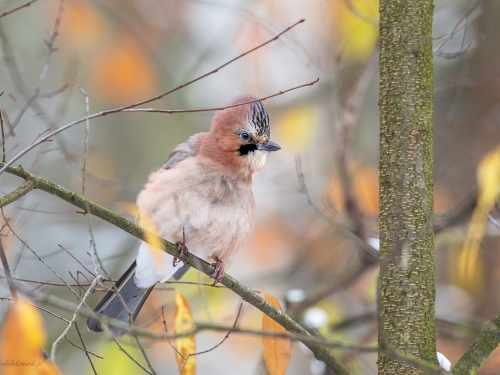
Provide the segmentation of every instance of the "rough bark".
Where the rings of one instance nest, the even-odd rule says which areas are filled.
[[[433,133],[432,112],[433,104],[432,23],[433,5],[432,0],[380,0],[380,154],[379,158],[380,180],[380,260],[379,343],[433,364],[437,364],[436,353],[434,312],[435,307],[433,208]],[[379,374],[421,374],[426,373],[410,364],[383,352],[379,352],[378,365]]]

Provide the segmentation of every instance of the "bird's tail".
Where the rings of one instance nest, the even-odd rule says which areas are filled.
[[[115,285],[119,295],[113,290],[109,291],[99,303],[94,310],[95,314],[111,318],[128,323],[132,323],[136,318],[155,285],[148,288],[141,288],[137,286],[134,280],[134,276],[136,268],[136,262],[134,261],[127,271],[124,273]],[[87,320],[87,326],[91,331],[98,332],[104,331],[100,321],[90,316]],[[111,326],[111,330],[118,336],[122,336],[126,331]]]

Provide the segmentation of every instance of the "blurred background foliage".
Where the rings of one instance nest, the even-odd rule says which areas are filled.
[[[108,0],[67,0],[45,81],[29,110],[21,110],[38,85],[47,53],[46,41],[53,29],[59,5],[57,0],[41,0],[0,20],[1,53],[0,78],[0,107],[6,123],[18,123],[6,142],[7,149],[19,144],[7,157],[14,155],[50,126],[58,127],[85,116],[85,99],[77,87],[82,87],[89,95],[91,113],[132,103],[168,90],[210,70],[265,41],[303,17],[306,21],[276,41],[200,81],[147,106],[168,109],[208,108],[223,105],[239,94],[248,93],[261,97],[320,78],[319,83],[266,101],[272,124],[272,137],[283,149],[269,158],[266,168],[253,178],[257,207],[257,220],[253,240],[234,258],[228,272],[249,287],[275,296],[299,322],[329,338],[365,343],[376,341],[377,325],[375,312],[377,267],[363,252],[359,239],[377,248],[378,186],[378,72],[377,59],[378,1],[374,0]],[[475,172],[480,159],[499,144],[500,90],[500,3],[495,1],[435,0],[435,213],[444,213],[476,188]],[[194,133],[208,130],[213,112],[185,114],[125,113],[97,118],[91,122],[88,159],[87,198],[133,219],[135,197],[152,171],[159,167],[172,148]],[[498,229],[490,223],[487,227],[473,279],[466,281],[457,273],[458,254],[464,243],[469,216],[436,235],[437,306],[438,350],[455,363],[485,322],[500,310],[500,300],[495,286],[500,279]],[[90,269],[88,220],[71,206],[42,192],[34,191],[3,210],[15,232],[70,283],[87,282],[80,273],[89,274],[57,245],[62,245]],[[85,124],[81,124],[55,137],[21,159],[22,167],[81,193]],[[221,347],[196,359],[199,374],[265,374],[261,337],[232,334]],[[228,290],[192,285],[176,285],[191,304],[194,320],[233,324],[240,300]],[[92,218],[97,248],[109,273],[117,278],[136,256],[137,240],[97,218]],[[60,281],[4,227],[2,237],[15,277],[46,282]],[[81,323],[86,347],[105,359],[92,358],[98,374],[136,373],[140,371],[107,337],[86,332]],[[162,333],[161,305],[169,323],[173,320],[175,290],[171,284],[158,285],[136,323]],[[85,353],[63,341],[58,351],[57,365],[66,374],[93,374]],[[143,341],[159,374],[177,373],[175,354],[167,342]],[[301,344],[295,343],[287,374],[323,374],[325,370]],[[357,374],[376,374],[376,354],[334,351]],[[260,328],[262,316],[254,307],[244,304],[240,326]],[[48,344],[62,333],[66,323],[44,313]],[[224,337],[224,333],[205,332],[197,335],[197,350],[209,349]],[[75,299],[66,288],[25,282],[29,286],[71,300]],[[4,174],[1,178],[0,192],[4,195],[21,184],[17,178]],[[500,352],[492,356],[481,374],[493,374],[500,363]],[[350,200],[362,214],[362,233],[356,230]],[[1,0],[0,13],[23,4],[21,0]],[[191,269],[185,280],[206,283],[206,277]],[[122,341],[131,352],[140,355],[133,340],[125,337]],[[9,297],[6,281],[0,282],[0,296]],[[0,317],[4,318],[9,302],[0,301]],[[300,156],[302,178],[297,174],[296,157]],[[68,317],[69,313],[50,307],[51,311]],[[352,233],[358,235],[358,242],[352,242]],[[70,332],[70,339],[76,341],[76,332]]]

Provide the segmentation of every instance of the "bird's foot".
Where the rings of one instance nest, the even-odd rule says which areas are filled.
[[[173,258],[173,266],[176,267],[179,262],[184,259],[184,258],[189,252],[189,250],[185,244],[185,232],[183,227],[183,238],[182,242],[178,242],[177,244],[179,252],[180,252],[179,259],[176,257]]]
[[[224,269],[224,262],[217,258],[214,258],[216,261],[215,265],[214,263],[215,268],[214,272],[211,277],[215,279],[214,280],[213,286],[214,286],[221,281],[225,274]]]

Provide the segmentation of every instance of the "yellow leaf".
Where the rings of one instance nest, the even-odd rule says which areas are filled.
[[[347,60],[354,61],[364,60],[370,54],[374,47],[378,37],[378,26],[370,21],[377,21],[379,14],[379,4],[378,0],[336,0],[332,2],[332,8],[334,19],[334,24],[340,40],[342,54]]]
[[[192,375],[196,374],[196,361],[194,356],[191,357],[184,363],[189,354],[194,354],[196,351],[195,335],[188,335],[190,336],[180,337],[175,339],[174,344],[176,348],[185,358],[176,353],[176,358],[179,370],[184,365],[181,375]],[[174,315],[174,330],[175,334],[179,334],[191,331],[193,328],[193,320],[191,310],[188,302],[182,294],[178,290],[175,299],[176,308]]]
[[[488,153],[481,161],[478,168],[477,176],[479,187],[479,203],[485,211],[489,212],[498,199],[500,191],[500,147]]]
[[[274,337],[272,336],[262,336],[263,346],[263,356],[268,370],[271,375],[283,375],[287,369],[291,356],[291,343],[290,339]],[[287,333],[286,329],[284,328],[270,317],[264,314],[262,324],[262,330],[274,332],[279,334],[283,333]],[[277,299],[268,294],[264,293],[265,300],[280,310],[282,309]]]
[[[152,219],[145,212],[141,211],[139,214],[139,225],[150,232],[150,233],[146,232],[145,235],[145,240],[148,244],[148,247],[155,261],[155,265],[156,269],[163,269],[167,266],[164,264],[165,260],[163,256],[163,252],[155,249],[163,250],[164,249],[162,241],[157,237],[161,237],[159,233],[156,225]],[[156,235],[157,236],[152,236],[151,233]]]
[[[273,139],[277,140],[284,150],[291,152],[300,152],[310,146],[312,142],[317,136],[319,123],[319,111],[317,107],[312,105],[306,106],[294,107],[287,110],[274,120],[274,132]]]
[[[0,335],[0,361],[3,375],[55,375],[59,373],[55,367],[51,362],[44,358],[42,349],[46,341],[46,335],[42,317],[39,311],[34,307],[23,301],[13,302],[5,318]]]
[[[477,172],[477,177],[479,188],[478,203],[472,215],[471,222],[464,245],[459,257],[459,272],[462,277],[468,280],[472,277],[477,267],[480,244],[483,237],[488,215],[500,195],[500,146],[498,148],[486,154],[480,162]]]
[[[117,213],[126,214],[134,218],[138,217],[139,213],[139,209],[136,204],[132,202],[123,201],[119,201],[114,204],[114,209]]]

